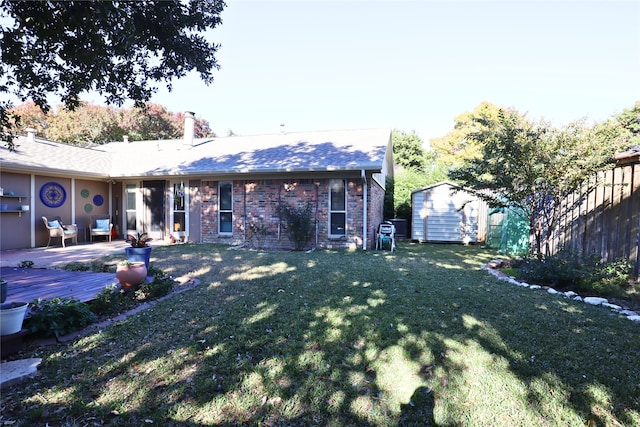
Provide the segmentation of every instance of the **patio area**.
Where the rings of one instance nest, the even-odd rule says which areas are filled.
[[[47,299],[56,297],[75,298],[85,302],[91,300],[107,286],[117,281],[113,273],[102,273],[60,270],[56,268],[71,262],[86,262],[105,255],[121,253],[123,260],[126,258],[125,249],[129,245],[123,240],[108,242],[100,242],[74,245],[70,245],[65,248],[60,247],[38,248],[0,251],[0,276],[8,282],[7,301],[22,301],[29,302],[39,298]],[[18,265],[24,261],[33,261],[33,268],[19,268]],[[155,246],[165,244],[161,242],[153,242]]]
[[[104,273],[69,271],[56,269],[1,267],[0,272],[1,277],[8,282],[7,297],[7,302],[30,302],[38,298],[49,299],[57,297],[64,298],[74,298],[84,302],[91,301],[107,286],[117,281],[114,273]]]

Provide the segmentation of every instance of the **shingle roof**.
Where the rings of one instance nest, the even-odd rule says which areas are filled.
[[[97,177],[108,177],[111,166],[111,155],[103,150],[92,148],[86,148],[40,139],[30,142],[24,137],[19,137],[15,142],[16,147],[15,151],[10,151],[3,145],[0,149],[0,167],[4,170],[36,171],[53,173],[68,174],[72,171],[76,175],[81,175]]]
[[[185,145],[180,141],[141,141],[129,143],[106,144],[105,149],[123,154],[113,166],[111,172],[112,176],[149,175],[168,175],[218,173],[250,173],[374,169],[381,170],[390,139],[390,130],[360,130],[356,131],[331,131],[249,136],[238,136],[209,139],[196,139],[192,145]]]
[[[391,132],[387,129],[306,132],[253,136],[237,136],[208,139],[197,139],[190,145],[185,145],[182,140],[115,142],[88,149],[40,140],[34,143],[27,143],[25,139],[18,142],[20,146],[15,154],[3,149],[0,159],[2,166],[18,165],[22,168],[40,168],[94,174],[100,176],[115,177],[226,174],[358,170],[378,171],[382,170],[387,152],[390,148]]]

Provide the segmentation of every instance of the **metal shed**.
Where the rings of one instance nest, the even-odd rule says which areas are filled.
[[[412,240],[423,242],[440,242],[471,243],[484,242],[486,237],[487,204],[469,192],[450,182],[445,181],[415,190],[411,193],[412,207]]]

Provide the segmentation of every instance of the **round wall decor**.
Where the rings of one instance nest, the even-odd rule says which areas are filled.
[[[93,201],[94,205],[99,206],[101,206],[104,202],[104,200],[102,196],[101,195],[97,195],[93,197]]]
[[[83,198],[88,198],[90,194],[89,190],[87,189],[82,189],[80,194],[81,194],[82,199]]]
[[[85,212],[89,213],[90,212],[93,210],[93,205],[89,203],[88,203],[84,205],[84,208]]]
[[[48,182],[41,187],[40,192],[40,199],[44,205],[48,207],[55,208],[59,207],[63,205],[66,199],[66,192],[63,186],[56,182]]]

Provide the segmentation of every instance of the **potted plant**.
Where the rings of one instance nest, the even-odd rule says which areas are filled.
[[[136,287],[145,281],[147,276],[147,269],[143,261],[138,262],[124,261],[118,264],[116,270],[116,277],[122,288],[127,289]]]
[[[149,242],[153,240],[145,233],[138,233],[134,236],[133,234],[128,234],[127,241],[131,246],[125,249],[128,260],[132,262],[144,262],[147,270],[149,269],[149,263],[151,250],[151,246],[149,246]]]
[[[15,334],[21,331],[23,322],[28,306],[28,302],[6,302],[1,304],[0,305],[0,334],[2,336]]]

